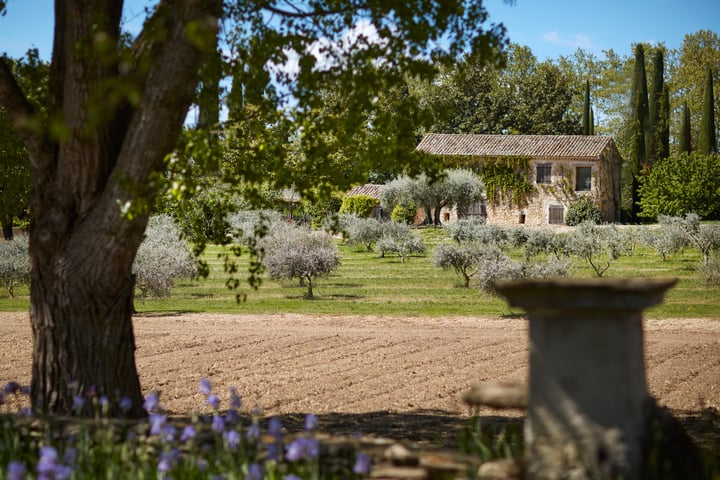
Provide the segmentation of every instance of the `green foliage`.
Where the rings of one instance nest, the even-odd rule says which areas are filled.
[[[179,279],[194,277],[197,273],[194,258],[186,241],[181,238],[181,231],[175,224],[170,216],[165,215],[151,217],[148,226],[145,239],[138,250],[133,267],[133,271],[136,276],[136,284],[143,299],[149,295],[160,296],[169,296],[174,283]]]
[[[334,222],[342,204],[343,195],[340,193],[336,193],[324,198],[319,198],[313,201],[306,200],[302,202],[302,207],[305,213],[311,217],[313,228],[328,227],[329,224]]]
[[[574,226],[584,222],[599,224],[603,222],[602,214],[597,206],[590,196],[581,196],[572,202],[568,208],[565,218],[565,223],[569,226]]]
[[[720,218],[720,188],[717,181],[720,176],[720,154],[704,155],[694,152],[689,154],[683,153],[672,155],[666,159],[661,161],[640,177],[640,185],[639,192],[640,196],[641,216],[648,218],[654,218],[660,215],[680,216],[693,212],[704,218]]]
[[[339,210],[339,214],[356,214],[362,217],[368,217],[376,206],[379,205],[379,200],[368,195],[362,194],[358,194],[360,195],[346,196],[343,200]]]
[[[502,200],[506,200],[519,207],[525,205],[527,194],[535,191],[534,185],[528,180],[529,172],[529,158],[518,156],[503,156],[484,160],[479,174],[484,184],[487,201],[491,204],[496,204]]]
[[[12,226],[14,217],[27,217],[30,200],[30,167],[29,154],[17,133],[5,109],[0,106],[0,168],[0,222],[4,225]],[[38,112],[43,112],[47,105],[47,86],[49,78],[49,65],[41,60],[37,49],[29,49],[23,58],[15,60],[3,57],[4,61],[9,65],[11,71],[16,77],[20,87],[26,95],[28,100]],[[39,127],[40,119],[40,113],[36,117],[25,119],[29,126],[35,128]]]
[[[432,131],[439,133],[467,133],[490,134],[510,133],[531,134],[580,134],[582,126],[579,116],[572,109],[574,87],[569,77],[552,61],[538,62],[528,47],[512,44],[508,48],[505,65],[490,68],[481,57],[468,56],[432,83],[413,85],[420,96],[434,108],[435,120]]]
[[[395,222],[405,223],[409,224],[413,224],[417,213],[417,205],[412,202],[408,204],[398,204],[392,209],[391,216],[391,220]]]
[[[0,280],[7,290],[11,298],[14,297],[16,286],[29,283],[30,272],[30,268],[28,244],[28,239],[26,235],[15,237],[12,241],[0,242]]]
[[[474,416],[469,420],[465,429],[461,432],[460,443],[460,448],[462,452],[477,458],[482,462],[489,462],[499,459],[518,460],[523,458],[524,452],[524,439],[522,425],[516,421],[501,425],[495,422],[483,423],[481,416]]]

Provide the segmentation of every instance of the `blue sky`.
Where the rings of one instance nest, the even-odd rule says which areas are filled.
[[[685,35],[705,29],[720,33],[720,0],[516,0],[511,6],[504,0],[486,0],[485,4],[492,22],[504,22],[511,41],[528,46],[540,60],[571,54],[579,47],[600,56],[603,50],[614,49],[618,54],[630,55],[632,43],[640,42],[665,43],[668,48],[679,48]],[[41,57],[49,59],[51,52],[53,25],[53,2],[49,0],[9,0],[7,16],[0,18],[0,52],[5,52],[14,57],[20,57],[30,46],[38,47]],[[144,5],[156,3],[151,0],[126,0],[126,9],[132,18],[139,19]]]
[[[510,40],[516,43],[529,46],[540,60],[572,54],[579,48],[596,55],[602,55],[602,51],[613,49],[617,54],[631,55],[633,44],[638,42],[663,43],[670,49],[681,47],[684,36],[702,30],[711,30],[720,34],[720,0],[517,0],[509,6],[505,0],[485,0],[491,22],[501,22],[507,27]]]

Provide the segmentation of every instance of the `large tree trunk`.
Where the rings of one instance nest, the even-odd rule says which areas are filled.
[[[132,203],[150,205],[157,192],[148,186],[150,175],[164,171],[164,156],[174,148],[197,84],[197,73],[204,56],[196,38],[187,39],[188,24],[193,21],[195,34],[204,25],[208,34],[216,33],[216,20],[221,12],[221,0],[164,0],[131,48],[133,65],[119,69],[120,58],[101,53],[109,45],[117,45],[123,0],[56,0],[55,31],[50,80],[50,117],[63,119],[60,139],[22,128],[24,117],[35,114],[6,67],[0,60],[0,99],[8,110],[31,156],[31,217],[30,234],[31,286],[31,321],[34,341],[31,396],[35,412],[91,415],[91,397],[104,394],[112,403],[115,414],[124,396],[133,403],[126,415],[136,417],[143,414],[143,399],[135,362],[132,317],[134,282],[131,268],[147,224],[147,211],[136,211],[132,220],[122,217],[120,206]],[[108,89],[119,82],[136,89],[140,103],[123,100],[109,105],[104,102],[118,93]],[[72,411],[76,397],[84,397],[88,406],[80,411]]]

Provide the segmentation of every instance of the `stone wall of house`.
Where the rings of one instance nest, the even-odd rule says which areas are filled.
[[[562,208],[563,218],[572,202],[581,196],[589,195],[598,206],[606,221],[615,221],[619,195],[614,192],[619,186],[619,179],[615,180],[615,173],[620,171],[618,166],[617,170],[609,157],[599,160],[559,160],[551,158],[537,158],[529,161],[529,173],[531,181],[536,185],[536,191],[528,195],[524,204],[519,206],[508,199],[500,199],[493,205],[487,204],[488,219],[486,223],[505,226],[527,225],[532,226],[562,226],[565,222],[550,224],[550,208]],[[575,191],[576,172],[578,167],[591,167],[591,186],[589,191]],[[552,164],[550,183],[535,183],[537,164]]]

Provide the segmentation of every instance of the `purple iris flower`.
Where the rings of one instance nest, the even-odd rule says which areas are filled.
[[[255,439],[259,438],[261,433],[260,426],[258,423],[252,423],[248,429],[246,433],[246,437],[249,439]]]
[[[206,395],[210,395],[212,390],[210,380],[208,379],[204,378],[200,380],[199,385],[199,391],[204,394]]]
[[[247,480],[263,480],[263,473],[261,465],[257,463],[251,463],[248,468]]]
[[[129,397],[125,396],[124,396],[120,399],[119,406],[120,410],[124,412],[128,412],[132,407],[132,401]]]
[[[268,429],[270,434],[271,435],[276,438],[280,438],[282,435],[282,422],[278,419],[273,417],[269,421]]]
[[[20,389],[21,388],[18,382],[14,381],[9,381],[4,387],[4,392],[8,394],[16,394]]]
[[[218,409],[220,404],[220,400],[218,396],[213,394],[212,394],[207,397],[207,404],[216,410]]]
[[[8,465],[6,475],[7,480],[20,480],[24,479],[26,470],[24,464],[20,462],[16,461],[11,461]]]
[[[242,399],[240,395],[238,393],[236,388],[234,387],[230,387],[230,408],[235,409],[240,409],[242,406]]]
[[[305,418],[305,430],[309,432],[315,429],[318,423],[318,418],[316,415],[312,414],[307,414]]]
[[[157,393],[151,393],[146,395],[144,403],[144,409],[149,412],[157,410],[159,405],[159,399]]]
[[[149,420],[151,428],[150,429],[150,435],[159,435],[163,433],[166,423],[167,417],[164,415],[156,413],[149,415]]]
[[[235,430],[230,430],[225,432],[223,436],[227,443],[229,450],[235,451],[238,447],[240,443],[241,437],[239,433]]]
[[[315,438],[310,438],[302,437],[296,439],[287,446],[286,451],[286,459],[290,461],[311,460],[315,458],[319,455],[319,441]]]
[[[220,433],[224,431],[225,429],[225,423],[223,418],[219,415],[214,415],[211,427],[213,431]]]
[[[370,456],[364,453],[358,453],[356,457],[356,461],[353,467],[353,473],[361,475],[367,475],[370,473],[371,465],[372,461]]]
[[[184,428],[180,438],[180,442],[184,443],[196,437],[196,432],[195,428],[191,425],[189,425],[185,427]]]

